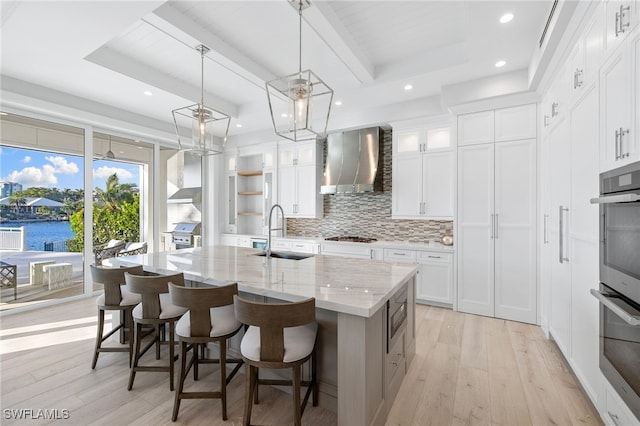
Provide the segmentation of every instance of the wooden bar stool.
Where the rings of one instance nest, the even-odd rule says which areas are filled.
[[[104,288],[103,294],[97,298],[96,303],[98,310],[98,324],[95,348],[91,368],[95,369],[100,352],[129,352],[129,367],[131,365],[133,350],[133,330],[132,311],[136,305],[140,303],[141,299],[140,295],[129,292],[124,286],[125,282],[124,272],[141,275],[144,273],[142,265],[137,266],[118,268],[108,268],[91,264],[90,268],[93,282],[102,284]],[[104,324],[105,314],[107,310],[120,311],[120,324],[104,335]],[[124,330],[128,330],[128,347],[102,347],[103,342],[117,332],[121,331],[120,343],[124,343]]]
[[[248,368],[243,424],[249,426],[254,396],[257,404],[257,389],[259,384],[293,386],[294,425],[301,425],[301,418],[311,392],[313,392],[313,406],[317,405],[317,388],[315,346],[318,325],[315,321],[315,298],[295,303],[266,303],[251,302],[234,295],[235,315],[238,320],[250,326],[243,337],[241,344],[242,357]],[[292,368],[292,380],[264,380],[259,378],[259,368],[279,369]],[[310,381],[301,381],[301,365],[311,358],[312,376]],[[300,399],[300,385],[308,387],[301,405]]]
[[[133,364],[131,369],[128,390],[132,389],[136,372],[140,371],[169,372],[170,390],[174,391],[174,364],[175,360],[174,349],[174,333],[175,323],[188,309],[171,304],[168,286],[171,283],[184,287],[184,277],[182,273],[167,275],[141,276],[125,273],[125,281],[130,291],[141,295],[141,302],[131,311],[135,325],[135,346]],[[139,366],[139,359],[155,344],[156,346],[156,359],[160,359],[160,343],[164,343],[162,330],[167,323],[169,327],[169,362],[168,366]],[[142,327],[149,324],[155,328],[155,334],[154,339],[141,349],[142,337]]]
[[[234,316],[233,296],[238,294],[237,283],[220,287],[197,287],[188,288],[169,284],[169,291],[173,305],[184,307],[190,310],[177,322],[175,331],[180,341],[181,351],[180,355],[181,363],[178,386],[176,390],[172,421],[177,421],[181,399],[212,398],[221,398],[223,420],[227,420],[227,396],[226,389],[227,385],[235,375],[243,363],[242,359],[226,359],[227,340],[238,333],[243,325]],[[184,383],[190,369],[194,366],[194,379],[197,380],[198,363],[220,363],[220,392],[184,392]],[[204,348],[206,343],[219,343],[219,359],[199,359],[198,348]],[[227,376],[226,367],[227,362],[236,363],[235,369]],[[193,348],[193,354],[187,366],[187,352]]]

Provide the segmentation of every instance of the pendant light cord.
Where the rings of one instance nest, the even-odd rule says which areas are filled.
[[[201,108],[203,108],[204,104],[204,46],[200,46],[201,60]]]
[[[301,74],[302,48],[302,0],[299,0],[299,74]]]

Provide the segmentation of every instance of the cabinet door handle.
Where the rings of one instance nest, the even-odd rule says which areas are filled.
[[[490,239],[494,239],[494,224],[495,226],[494,214],[490,214],[491,228],[490,235]]]
[[[558,111],[559,103],[557,102],[553,102],[551,108],[551,116],[553,117],[557,116],[559,112]]]
[[[544,214],[543,217],[543,244],[547,244],[549,243],[547,231],[547,224],[549,216],[548,214]]]
[[[619,35],[624,33],[626,28],[629,28],[630,24],[630,19],[625,23],[623,19],[625,15],[629,14],[624,12],[630,12],[630,6],[625,7],[621,4],[619,12],[616,12],[615,19],[616,17],[615,26],[615,37],[618,37]]]
[[[616,129],[615,134],[615,160],[619,160],[621,158],[620,153],[620,143],[619,145],[620,137],[620,133],[618,129]]]
[[[577,71],[578,73],[577,68],[575,72],[574,71],[573,82],[573,87],[574,91],[578,86],[577,85]]]
[[[428,255],[428,258],[436,259],[440,259],[441,257],[442,256],[438,256]]]
[[[575,88],[579,88],[581,87],[583,83],[583,79],[582,77],[584,70],[578,69],[576,69],[575,76],[575,80],[574,90]]]
[[[624,136],[629,134],[629,129],[626,129],[620,128],[619,137],[620,151],[619,149],[620,158],[624,158],[629,157],[630,153],[628,149],[627,148],[626,153],[623,149],[623,138]]]
[[[615,414],[609,411],[608,410],[608,414],[614,423],[615,426],[619,426],[619,419],[618,415]]]
[[[548,115],[544,115],[544,119],[543,124],[544,127],[548,127],[549,125],[549,121],[550,117]]]
[[[393,252],[393,255],[401,256],[405,256],[406,255],[405,253],[401,253]]]
[[[495,239],[498,239],[499,237],[498,229],[499,225],[499,215],[497,214],[495,214]]]
[[[559,263],[569,262],[569,259],[565,256],[564,249],[564,212],[568,212],[570,210],[560,205],[559,208]]]

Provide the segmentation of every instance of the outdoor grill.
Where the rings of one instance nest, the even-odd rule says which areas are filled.
[[[190,248],[194,247],[194,236],[198,236],[201,235],[201,223],[197,222],[181,222],[176,224],[175,228],[172,233],[172,241],[176,249]]]

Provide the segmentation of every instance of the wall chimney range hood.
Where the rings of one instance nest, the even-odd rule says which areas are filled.
[[[168,197],[167,203],[172,204],[201,204],[202,198],[201,179],[202,161],[202,157],[188,152],[179,151],[172,159],[170,168],[176,167],[172,171],[173,175],[171,180],[175,182],[179,188],[177,191]]]
[[[178,189],[175,193],[168,197],[167,203],[172,204],[190,204],[188,203],[196,204],[200,204],[202,199],[202,189],[199,187],[193,187],[189,188],[182,188]]]
[[[334,133],[327,135],[327,155],[321,194],[336,194],[381,191],[382,187],[381,179],[377,177],[377,171],[382,167],[381,144],[381,136],[382,130],[379,126],[361,129]]]

